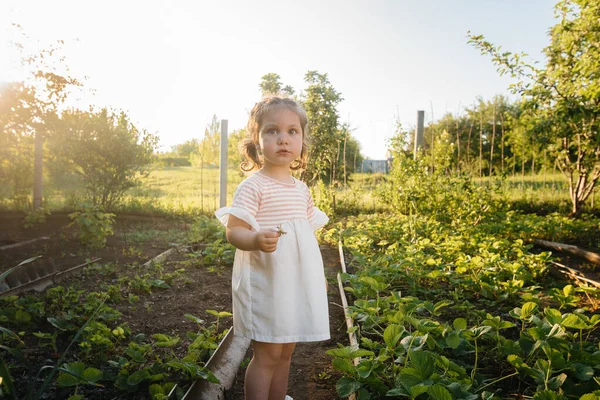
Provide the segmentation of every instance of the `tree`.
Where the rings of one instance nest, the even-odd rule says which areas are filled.
[[[205,129],[204,136],[200,141],[196,150],[190,154],[190,162],[195,166],[210,165],[214,167],[218,167],[220,163],[220,123],[216,115],[213,115],[212,121]]]
[[[60,57],[63,41],[59,40],[49,47],[39,50],[32,50],[33,46],[25,43],[28,38],[17,23],[12,25],[22,36],[21,43],[12,44],[21,52],[21,62],[27,72],[25,79],[21,82],[11,82],[0,87],[0,155],[0,181],[11,187],[8,191],[19,208],[28,208],[29,198],[34,181],[38,182],[37,186],[39,198],[41,201],[42,156],[43,143],[49,134],[47,126],[58,118],[59,109],[73,90],[83,85],[78,80],[68,75],[68,69],[64,64],[64,57]],[[38,155],[34,156],[34,145],[37,141]],[[37,173],[34,180],[34,163],[37,164]]]
[[[339,155],[338,147],[344,139],[342,131],[338,129],[338,119],[337,104],[343,100],[340,93],[336,91],[329,81],[327,74],[321,74],[316,71],[308,71],[305,76],[308,87],[304,95],[303,106],[308,116],[311,141],[311,150],[307,168],[303,174],[303,179],[310,181],[321,179],[327,182],[331,182],[332,175]]]
[[[292,96],[295,92],[293,88],[289,84],[282,88],[282,84],[280,81],[281,77],[275,73],[268,73],[263,76],[259,85],[263,96],[272,95],[287,95]]]
[[[3,85],[0,89],[0,136],[0,181],[5,189],[1,195],[6,196],[10,195],[20,209],[27,206],[33,183],[33,154],[34,122],[38,109],[31,106],[36,104],[35,94],[32,87],[26,85],[22,82],[11,82]]]
[[[124,112],[117,113],[104,108],[97,112],[70,109],[63,112],[52,128],[52,139],[49,143],[51,151],[69,161],[76,173],[82,176],[86,192],[93,204],[109,209],[117,205],[126,191],[138,184],[140,176],[147,176],[149,166],[153,160],[159,137],[134,126]]]
[[[246,128],[241,128],[243,129],[236,130],[230,133],[228,137],[228,168],[239,170],[239,165],[243,162],[243,158],[239,148],[240,145],[246,136]]]
[[[189,158],[191,153],[196,152],[200,144],[200,140],[194,138],[189,140],[188,140],[183,143],[172,146],[172,151],[181,157]]]
[[[511,86],[514,92],[522,95],[524,112],[534,120],[529,133],[548,144],[548,154],[555,159],[557,165],[568,181],[573,215],[579,214],[582,206],[593,190],[600,176],[600,48],[600,3],[593,0],[561,0],[555,7],[555,16],[561,20],[550,30],[550,44],[545,48],[546,66],[539,69],[523,61],[524,54],[504,52],[485,40],[482,35],[469,35],[470,42],[483,53],[491,56],[501,75],[508,73],[519,81]]]

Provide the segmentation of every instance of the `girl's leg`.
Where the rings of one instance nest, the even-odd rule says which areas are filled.
[[[268,400],[284,400],[287,392],[290,366],[292,354],[297,343],[287,343],[283,345],[280,357],[279,362],[272,377]]]
[[[246,400],[265,400],[269,399],[269,390],[274,373],[278,367],[284,344],[259,342],[252,340],[254,355],[246,370],[244,387]]]

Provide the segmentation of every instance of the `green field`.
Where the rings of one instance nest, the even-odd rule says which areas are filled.
[[[219,169],[182,166],[181,167],[156,167],[147,177],[143,178],[141,185],[127,191],[122,202],[115,211],[155,214],[193,215],[211,213],[219,207]],[[508,176],[503,181],[496,178],[474,178],[474,183],[500,185],[504,196],[518,207],[523,207],[529,210],[539,209],[567,213],[571,210],[567,181],[562,174],[540,174],[535,176],[529,175]],[[377,185],[388,177],[383,174],[356,173],[352,175],[346,184],[340,183],[336,189],[336,207],[375,211],[386,207],[379,203],[376,193]],[[51,211],[76,209],[78,203],[86,198],[80,181],[74,176],[56,180],[47,180],[44,184],[44,201],[46,209]],[[228,184],[227,203],[230,204],[236,187],[245,177],[239,170],[229,169],[228,174]],[[313,191],[315,202],[325,208],[332,207],[331,191],[323,191],[323,187],[314,186]],[[0,208],[7,210],[18,210],[24,208],[11,200],[9,193],[3,193],[0,199]],[[600,211],[600,207],[593,193],[586,203],[586,211]]]

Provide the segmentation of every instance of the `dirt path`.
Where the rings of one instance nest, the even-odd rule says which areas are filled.
[[[340,377],[340,373],[331,367],[331,357],[326,354],[326,350],[337,347],[337,342],[348,346],[348,339],[343,310],[340,305],[341,301],[336,278],[340,268],[338,249],[322,246],[321,251],[324,261],[325,271],[329,284],[328,292],[331,339],[327,341],[304,343],[298,343],[292,357],[288,393],[294,400],[321,400],[338,399],[335,388],[335,384]],[[226,400],[244,400],[243,383],[247,364],[252,357],[252,347],[247,353],[244,361],[238,372],[233,387],[226,394]]]

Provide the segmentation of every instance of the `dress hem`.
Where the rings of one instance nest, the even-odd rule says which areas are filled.
[[[306,342],[310,342],[325,341],[331,339],[330,334],[304,335],[297,335],[278,337],[267,336],[259,335],[255,335],[238,332],[234,330],[234,335],[261,342],[272,343],[285,343]]]

